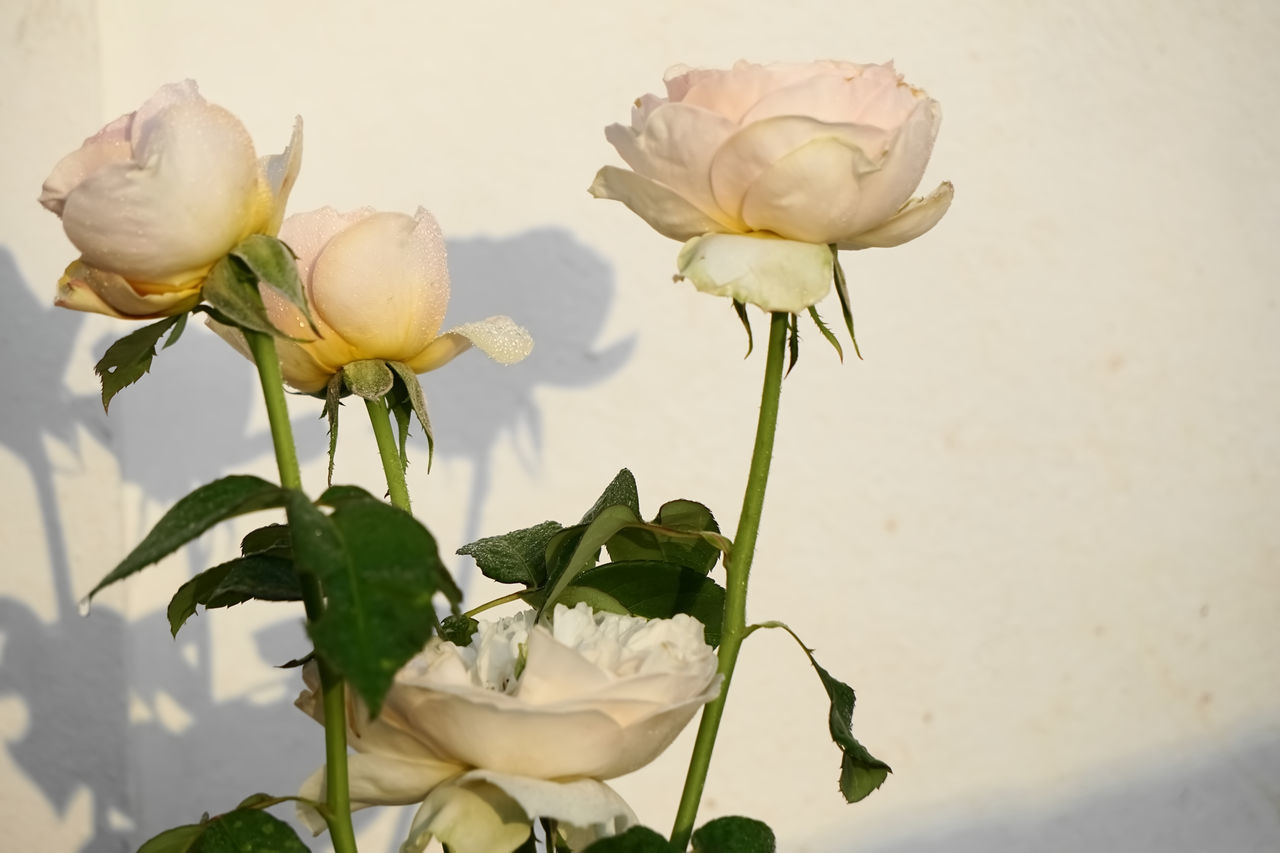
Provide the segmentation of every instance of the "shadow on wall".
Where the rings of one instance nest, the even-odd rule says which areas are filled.
[[[492,487],[493,450],[505,437],[514,442],[529,470],[537,468],[541,449],[541,418],[534,398],[538,388],[584,388],[604,381],[624,364],[634,349],[634,335],[597,350],[597,343],[613,299],[614,283],[609,264],[562,229],[542,228],[507,239],[475,238],[448,242],[452,293],[445,327],[504,313],[529,330],[535,346],[527,360],[510,368],[498,367],[477,354],[466,354],[444,369],[425,374],[423,380],[436,440],[436,454],[443,459],[465,459],[471,466],[472,482],[468,497],[464,541],[502,531],[480,531],[481,512]],[[465,589],[468,578],[458,578]]]
[[[62,518],[47,440],[77,449],[80,426],[112,440],[124,479],[137,484],[151,505],[168,506],[196,486],[240,469],[270,452],[269,434],[249,426],[259,403],[248,363],[204,329],[189,328],[179,345],[159,354],[148,376],[113,400],[109,430],[97,394],[71,395],[63,381],[85,317],[44,306],[31,297],[9,252],[0,248],[0,284],[9,309],[0,317],[0,359],[25,368],[0,411],[0,441],[26,464],[37,496],[58,608],[56,621],[47,623],[23,600],[0,597],[0,634],[4,637],[0,698],[17,698],[25,706],[27,729],[6,745],[14,761],[60,815],[87,789],[92,799],[93,826],[81,853],[129,851],[163,828],[197,820],[203,811],[223,812],[254,790],[288,794],[322,762],[322,730],[291,707],[294,691],[218,702],[213,692],[211,670],[218,652],[209,627],[219,614],[199,614],[170,642],[164,613],[151,613],[130,624],[105,608],[80,617],[69,561],[70,520]],[[524,443],[524,460],[533,469],[540,463],[540,418],[533,392],[540,387],[582,388],[604,380],[624,363],[633,348],[632,338],[593,350],[613,297],[613,278],[605,262],[562,230],[544,229],[509,238],[454,241],[449,247],[454,289],[448,321],[451,325],[505,312],[527,327],[537,341],[533,355],[517,368],[500,368],[473,354],[425,379],[440,457],[468,460],[473,472],[467,515],[468,536],[473,538],[490,488],[493,451],[506,439]],[[260,660],[274,664],[298,656],[304,647],[299,606],[273,605],[281,620],[255,636]],[[325,450],[324,430],[313,422],[320,404],[295,422],[301,458],[314,458]],[[192,574],[226,558],[197,541],[186,552]],[[106,573],[118,555],[101,555]],[[260,683],[279,684],[265,668]],[[94,342],[97,355],[113,338]]]
[[[849,841],[855,829],[814,842],[810,849],[827,853],[986,853],[1078,853],[1085,850],[1112,853],[1270,853],[1280,848],[1280,726],[1275,725],[1229,741],[1224,738],[1198,748],[1188,745],[1184,754],[1136,771],[1102,767],[1093,775],[1094,789],[1081,795],[1031,803],[1013,796],[992,807],[980,820],[958,815],[934,815],[921,822],[928,827],[875,843]]]

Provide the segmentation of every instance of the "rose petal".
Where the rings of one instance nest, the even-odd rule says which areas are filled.
[[[279,231],[289,196],[299,174],[303,149],[303,121],[298,115],[295,119],[290,141],[282,153],[261,158],[260,166],[266,178],[272,201],[271,215],[263,230],[266,234],[274,235]]]
[[[636,816],[624,799],[609,786],[594,779],[582,779],[570,781],[549,781],[498,773],[486,770],[475,770],[463,778],[483,780],[499,788],[513,799],[530,819],[549,818],[580,828],[596,828],[601,836],[616,834],[638,822]]]
[[[863,231],[876,227],[895,214],[917,189],[929,160],[941,120],[940,107],[936,101],[924,100],[919,103],[901,128],[884,157],[882,169],[860,178],[862,201],[850,231],[841,234],[832,242],[840,242]]]
[[[756,230],[766,230],[744,217],[744,200],[748,192],[760,178],[780,161],[811,143],[828,139],[838,141],[847,151],[840,152],[837,169],[807,178],[806,182],[793,188],[795,193],[809,193],[812,197],[801,202],[807,206],[824,205],[833,196],[848,195],[847,189],[852,183],[855,188],[860,176],[876,170],[890,142],[890,136],[878,128],[848,124],[829,124],[803,116],[776,117],[751,124],[729,138],[716,154],[710,165],[710,179],[717,203]]]
[[[839,244],[840,249],[858,249],[874,247],[893,247],[912,240],[930,230],[947,212],[954,194],[951,182],[944,182],[929,197],[912,199],[894,216],[877,228],[862,233]]]
[[[681,250],[677,263],[682,276],[689,279],[698,290],[757,305],[767,311],[800,312],[821,300],[831,288],[833,271],[831,252],[827,246],[753,235],[711,234],[688,241]]]
[[[132,125],[133,160],[105,166],[79,183],[65,200],[62,215],[64,230],[87,264],[137,280],[171,285],[200,275],[258,224],[262,187],[251,140],[241,122],[223,108],[197,101],[174,104],[143,125],[137,118]]]
[[[597,174],[589,190],[594,197],[620,201],[662,235],[682,242],[700,234],[721,230],[723,226],[670,188],[639,174],[612,166],[604,166]]]
[[[444,242],[438,225],[429,212],[419,208],[414,218],[400,213],[375,213],[350,226],[329,240],[311,270],[310,294],[315,312],[345,341],[359,353],[360,358],[406,361],[421,352],[438,332],[449,297],[449,283]]]
[[[431,792],[413,818],[410,834],[400,851],[422,851],[433,838],[440,840],[453,853],[511,853],[527,840],[531,832],[530,818],[511,797],[494,785],[467,775],[454,782],[443,785]]]
[[[423,351],[406,362],[418,374],[441,367],[473,345],[499,364],[506,365],[515,364],[529,355],[534,343],[527,330],[505,316],[495,316],[486,319],[461,325],[444,333],[431,342]]]
[[[117,274],[96,269],[79,260],[69,265],[59,282],[54,304],[70,309],[102,314],[122,319],[151,319],[182,313],[199,304],[201,279],[183,286],[166,287],[150,293],[140,293],[127,281]]]
[[[898,75],[891,70],[886,75],[881,66],[867,66],[851,77],[836,73],[810,75],[764,96],[740,121],[745,125],[777,116],[806,116],[821,122],[841,124],[854,123],[877,128],[897,128],[914,109],[917,98],[909,87],[901,83]]]
[[[447,780],[460,774],[464,768],[450,763],[408,759],[390,755],[363,753],[356,753],[348,755],[348,772],[352,811],[376,805],[405,805],[421,801],[433,790]],[[298,796],[319,802],[325,801],[327,789],[325,769],[321,768],[304,781]],[[312,809],[301,804],[297,811],[299,818],[316,834],[325,828],[324,820]]]
[[[716,205],[708,176],[709,164],[717,149],[737,129],[731,120],[695,106],[668,103],[653,109],[638,132],[617,124],[606,127],[606,138],[634,171],[671,189],[723,227],[719,230],[742,230],[740,223]]]
[[[85,140],[81,148],[60,160],[44,183],[39,202],[49,210],[61,217],[67,195],[89,175],[108,165],[130,162],[132,155],[130,130],[135,114],[127,114],[113,121],[92,137]]]
[[[770,165],[753,183],[743,196],[742,217],[754,230],[770,231],[787,239],[806,243],[829,244],[850,233],[859,220],[864,198],[860,182],[862,176],[875,168],[860,149],[842,138],[830,136],[814,139]]]

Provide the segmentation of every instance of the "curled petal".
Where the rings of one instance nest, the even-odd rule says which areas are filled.
[[[533,346],[532,338],[525,329],[506,316],[494,316],[481,321],[466,323],[444,333],[434,340],[420,353],[406,363],[418,374],[438,368],[473,346],[479,349],[499,364],[508,365],[517,363],[529,355]]]
[[[47,209],[61,217],[65,202],[69,192],[91,174],[106,166],[130,162],[132,152],[130,133],[134,115],[128,114],[113,121],[92,137],[86,139],[81,148],[63,158],[56,166],[44,183],[39,201]]]
[[[198,101],[185,101],[168,106],[153,120],[145,123],[139,114],[132,123],[133,160],[108,164],[86,178],[66,197],[62,212],[64,229],[86,263],[101,269],[118,271],[131,279],[171,285],[200,275],[260,223],[263,187],[249,134],[240,122],[224,108]]]
[[[698,235],[723,229],[721,224],[703,212],[672,189],[651,179],[630,171],[611,166],[605,166],[599,170],[589,190],[594,197],[621,201],[663,236],[682,241]]]
[[[282,153],[261,158],[261,166],[266,179],[271,197],[271,214],[263,229],[264,233],[274,235],[279,231],[283,218],[288,198],[295,183],[300,170],[303,148],[303,124],[300,115],[295,121],[290,141]]]
[[[883,159],[883,166],[875,172],[861,177],[860,187],[864,200],[848,230],[830,241],[841,242],[847,237],[856,237],[859,232],[878,227],[897,212],[911,197],[918,187],[930,157],[941,121],[940,105],[935,101],[926,100],[919,103],[899,130]]]
[[[729,297],[740,302],[754,304],[768,311],[798,313],[817,303],[828,293],[832,285],[833,267],[832,255],[828,246],[781,239],[763,235],[709,234],[689,240],[681,250],[677,262],[681,277],[689,279],[699,291]]]
[[[528,839],[531,831],[530,819],[514,800],[497,787],[482,780],[460,781],[439,787],[428,796],[414,817],[409,837],[401,848],[401,853],[419,853],[435,837],[455,853],[512,853]]]
[[[429,760],[400,758],[396,756],[366,753],[354,753],[348,756],[348,769],[352,810],[378,805],[405,805],[421,801],[447,780],[460,774],[464,768],[454,764]],[[299,791],[300,797],[319,802],[325,801],[327,789],[325,768],[321,767],[305,781]],[[300,820],[317,834],[325,828],[325,822],[315,810],[300,804],[297,811]]]
[[[657,107],[650,112],[639,132],[616,124],[606,128],[606,138],[635,172],[670,188],[722,226],[718,230],[741,230],[740,224],[715,204],[708,175],[710,163],[717,149],[736,129],[733,122],[721,115],[688,104],[668,103]]]
[[[947,212],[954,194],[953,185],[949,182],[945,182],[927,197],[910,200],[891,218],[877,228],[862,233],[839,244],[840,249],[858,249],[874,247],[893,247],[912,240],[930,230]]]
[[[79,260],[69,266],[59,281],[54,304],[70,309],[102,314],[121,319],[151,319],[183,313],[200,302],[200,279],[183,285],[153,288],[154,292],[141,292],[119,275],[93,268]]]
[[[510,853],[527,839],[531,820],[545,818],[557,820],[571,837],[571,845],[576,849],[597,838],[617,834],[637,822],[634,812],[609,786],[592,779],[557,782],[478,770],[468,773],[432,792],[414,819],[412,835],[405,848],[420,851],[430,837],[436,837],[457,853]]]

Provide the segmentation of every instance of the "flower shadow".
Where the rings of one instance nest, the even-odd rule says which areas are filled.
[[[464,530],[465,542],[478,537],[481,510],[492,488],[494,450],[504,438],[513,441],[530,471],[540,464],[542,420],[534,398],[540,388],[580,388],[602,382],[622,367],[634,350],[635,335],[601,346],[597,343],[613,299],[613,275],[608,263],[565,230],[547,227],[500,239],[481,237],[448,241],[449,265],[453,287],[446,326],[505,313],[530,331],[535,349],[523,363],[501,370],[481,358],[464,356],[446,369],[425,374],[422,378],[435,433],[437,458],[467,460],[472,472]]]

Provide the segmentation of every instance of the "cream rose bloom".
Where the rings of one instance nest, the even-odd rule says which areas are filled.
[[[257,159],[250,136],[239,120],[224,108],[204,101],[193,80],[164,86],[136,111],[113,121],[56,165],[43,187],[40,203],[60,217],[66,234],[81,254],[59,281],[57,305],[122,318],[152,318],[180,313],[200,302],[200,288],[210,268],[244,238],[255,233],[275,234],[283,216],[284,206],[301,164],[301,123],[296,122],[291,143],[281,155]]]
[[[591,611],[584,603],[571,610],[557,604],[551,625],[535,624],[532,610],[492,623],[483,623],[466,648],[435,639],[399,672],[378,719],[370,720],[360,709],[349,736],[356,753],[350,757],[349,774],[353,807],[421,803],[404,850],[419,851],[434,837],[457,853],[509,853],[527,840],[533,818],[557,819],[575,850],[598,837],[618,833],[636,821],[628,805],[603,781],[641,768],[664,750],[702,705],[717,696],[720,683],[714,651],[704,642],[702,624],[689,616],[652,620]],[[297,706],[322,722],[322,700],[314,673]],[[322,770],[305,782],[300,795],[317,800],[324,798]],[[304,808],[300,816],[316,832],[325,826],[317,814]]]
[[[945,182],[926,198],[911,198],[925,171],[940,122],[939,105],[922,91],[905,83],[892,66],[829,61],[806,64],[757,65],[739,61],[731,70],[692,70],[679,65],[666,74],[667,98],[647,94],[636,101],[630,127],[616,124],[606,128],[606,136],[634,172],[606,165],[589,188],[594,196],[621,201],[663,235],[686,242],[678,261],[681,273],[701,290],[756,304],[769,311],[800,312],[828,294],[832,280],[831,244],[843,249],[896,246],[921,235],[938,223],[952,201],[952,186]]]
[[[413,215],[362,208],[344,214],[328,207],[288,217],[281,226],[279,236],[296,254],[298,270],[312,317],[320,334],[317,338],[298,309],[268,287],[261,290],[269,318],[283,333],[305,341],[276,341],[285,382],[303,392],[324,390],[331,377],[349,363],[372,359],[401,362],[419,374],[440,367],[473,345],[503,365],[518,362],[528,355],[533,345],[528,332],[503,315],[441,331],[450,293],[445,243],[436,219],[422,207]],[[240,333],[211,322],[211,327],[245,354],[248,350]]]

